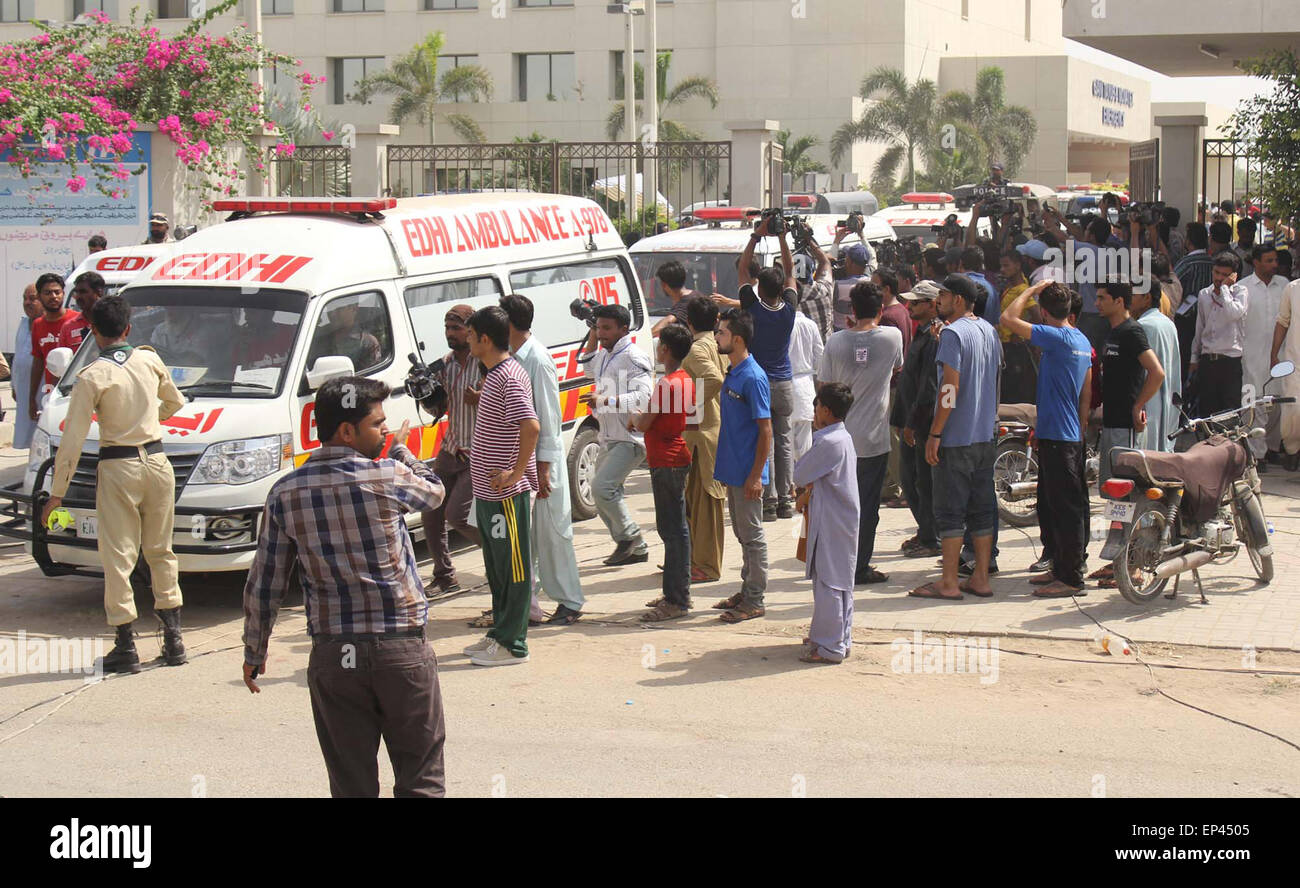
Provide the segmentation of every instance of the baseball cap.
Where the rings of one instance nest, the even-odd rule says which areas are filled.
[[[165,225],[169,223],[168,217],[164,214],[160,212],[151,214],[149,220],[150,224],[160,223]]]
[[[844,250],[844,256],[859,265],[866,266],[869,264],[869,255],[865,246],[861,244],[853,244]]]
[[[978,292],[975,282],[964,274],[954,273],[947,276],[939,287],[940,291],[947,291],[961,297],[965,301],[973,305],[978,301]]]
[[[990,163],[990,168],[1002,171],[1005,169],[1001,161],[994,161]]]
[[[1045,261],[1045,253],[1049,249],[1047,244],[1040,240],[1034,239],[1027,242],[1016,247],[1017,252],[1037,261]]]
[[[940,286],[931,280],[923,280],[914,285],[910,292],[899,294],[899,298],[908,301],[934,300],[938,297],[940,290]]]

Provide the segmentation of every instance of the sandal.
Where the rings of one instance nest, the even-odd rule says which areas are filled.
[[[964,599],[964,593],[960,591],[957,596],[950,596],[942,594],[935,583],[931,582],[925,584],[910,591],[908,595],[912,597],[954,601]]]
[[[718,581],[719,577],[713,577],[696,568],[692,568],[691,573],[691,583],[701,583],[714,582]]]
[[[567,607],[566,605],[560,604],[556,610],[545,622],[549,624],[570,625],[577,622],[583,615],[580,611],[576,611]]]
[[[888,575],[884,574],[873,567],[869,567],[866,571],[854,577],[854,585],[873,584],[883,583],[888,581]]]
[[[1030,578],[1029,584],[1035,586],[1047,586],[1057,581],[1052,571],[1048,571]]]
[[[712,607],[716,609],[727,610],[731,610],[737,608],[743,601],[743,593],[738,592],[733,595],[714,604]]]
[[[1041,598],[1061,598],[1083,596],[1087,592],[1083,589],[1069,586],[1062,582],[1055,581],[1050,584],[1043,586],[1032,593],[1034,597]]]
[[[819,664],[832,665],[840,665],[842,661],[830,660],[813,651],[811,651],[799,657],[800,662]]]
[[[741,604],[726,611],[720,615],[720,619],[724,622],[733,624],[765,616],[765,608],[752,606],[752,605]]]
[[[688,608],[684,608],[665,601],[648,612],[641,615],[640,620],[647,622],[656,622],[680,618],[689,616],[690,612]]]
[[[1100,579],[1113,577],[1114,573],[1114,568],[1112,564],[1106,564],[1089,574],[1086,579]]]
[[[992,590],[982,591],[974,589],[969,582],[959,585],[959,589],[965,594],[969,594],[982,598],[991,598],[994,594]]]
[[[661,596],[645,603],[645,607],[650,608],[655,608],[663,604],[667,603],[667,599]]]
[[[902,543],[899,550],[905,553],[910,549],[917,547],[920,544],[919,535],[914,535]]]
[[[471,628],[492,628],[494,625],[494,618],[491,610],[486,610],[478,617],[468,623]]]

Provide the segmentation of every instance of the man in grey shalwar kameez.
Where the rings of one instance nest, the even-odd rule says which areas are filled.
[[[541,619],[538,587],[559,605],[546,622],[570,624],[580,618],[583,599],[574,546],[566,462],[562,440],[563,428],[556,364],[546,347],[530,334],[534,308],[526,296],[510,295],[501,298],[500,303],[509,320],[511,353],[528,374],[532,384],[534,409],[539,421],[540,431],[536,449],[539,489],[533,504],[533,515],[530,523],[533,591],[530,612],[530,620]]]
[[[1173,322],[1159,310],[1160,289],[1154,282],[1148,293],[1133,292],[1130,314],[1141,326],[1153,351],[1166,373],[1163,384],[1145,406],[1147,417],[1146,430],[1136,436],[1136,445],[1139,449],[1172,452],[1174,445],[1167,437],[1179,426],[1179,412],[1172,402],[1173,393],[1181,393],[1181,364],[1177,329]]]
[[[842,422],[854,400],[851,389],[840,383],[822,384],[816,402],[812,446],[795,464],[793,478],[796,486],[804,489],[798,503],[807,516],[806,577],[813,580],[814,612],[803,662],[839,663],[850,654],[854,581],[859,520],[859,500],[856,479],[857,456],[853,440]]]

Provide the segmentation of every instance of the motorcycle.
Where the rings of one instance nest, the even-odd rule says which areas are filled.
[[[1037,524],[1037,497],[1038,469],[1034,439],[1037,409],[1036,404],[1005,404],[998,407],[999,424],[994,469],[994,482],[1000,519],[1012,527],[1026,527]],[[1090,487],[1098,481],[1099,461],[1094,447],[1090,444],[1086,448],[1085,474]],[[1088,440],[1095,440],[1095,431],[1090,424]]]
[[[1202,603],[1207,603],[1198,570],[1211,563],[1228,563],[1245,548],[1260,582],[1269,583],[1274,576],[1273,552],[1260,496],[1261,487],[1255,461],[1244,441],[1265,436],[1265,430],[1254,425],[1259,408],[1295,402],[1295,398],[1264,395],[1237,409],[1194,420],[1184,415],[1178,429],[1168,436],[1171,441],[1186,434],[1197,441],[1184,452],[1169,453],[1116,447],[1111,453],[1112,477],[1100,487],[1108,499],[1104,515],[1111,524],[1101,558],[1112,562],[1120,594],[1135,604],[1147,604],[1163,591],[1172,576],[1175,588],[1164,597],[1175,599],[1181,575],[1191,571]],[[1270,381],[1290,375],[1295,367],[1289,360],[1272,367]]]

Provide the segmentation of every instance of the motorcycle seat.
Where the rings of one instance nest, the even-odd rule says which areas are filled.
[[[1036,426],[1037,405],[1032,403],[1026,404],[998,404],[998,419],[1002,421],[1017,422],[1030,426],[1031,428]]]
[[[1240,477],[1245,470],[1246,455],[1241,445],[1223,436],[1214,436],[1181,453],[1126,450],[1111,452],[1112,471],[1116,477],[1144,480],[1147,469],[1154,480],[1166,482],[1181,482],[1184,488],[1183,507],[1198,521],[1207,521],[1216,514],[1226,483]]]

